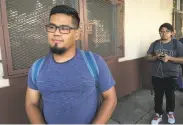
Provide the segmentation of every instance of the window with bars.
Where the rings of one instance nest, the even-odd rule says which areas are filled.
[[[173,25],[176,31],[176,38],[179,39],[183,37],[183,0],[174,0],[174,4],[173,15]]]
[[[81,30],[82,28],[81,40],[77,42],[77,47],[85,50],[89,50],[98,54],[102,56],[106,59],[112,59],[125,56],[124,55],[124,1],[120,0],[15,0],[1,0],[1,11],[2,15],[0,24],[3,25],[3,33],[0,34],[4,36],[3,42],[6,49],[5,53],[7,57],[6,62],[8,72],[7,76],[11,76],[20,74],[24,73],[26,74],[29,68],[35,60],[47,54],[49,50],[47,42],[47,35],[43,26],[48,23],[49,19],[49,13],[52,7],[56,5],[65,4],[75,8],[79,12],[81,20]]]
[[[87,0],[87,16],[89,29],[88,36],[88,50],[90,50],[99,54],[104,57],[109,57],[122,56],[122,51],[120,47],[121,45],[122,47],[121,42],[123,39],[123,35],[122,30],[123,32],[123,26],[121,26],[123,23],[123,17],[122,17],[124,14],[122,8],[123,10],[123,7],[119,5],[119,6],[114,3],[110,2],[112,1],[96,0]]]

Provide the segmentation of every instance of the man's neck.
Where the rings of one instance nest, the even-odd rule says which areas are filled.
[[[163,40],[161,39],[162,44],[163,43],[167,43],[171,41],[172,39]]]
[[[55,62],[59,63],[63,63],[68,61],[72,59],[76,54],[76,48],[72,48],[74,49],[70,49],[65,52],[65,53],[61,55],[57,54],[53,54],[53,58],[55,61]]]

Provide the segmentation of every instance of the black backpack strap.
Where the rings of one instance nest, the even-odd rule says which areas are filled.
[[[177,40],[175,39],[173,39],[174,49],[175,51],[177,48]]]
[[[179,54],[177,50],[178,46],[177,48],[178,44],[178,40],[174,39],[173,40],[174,49],[173,47],[174,51],[176,51],[177,54],[176,55],[178,58]]]

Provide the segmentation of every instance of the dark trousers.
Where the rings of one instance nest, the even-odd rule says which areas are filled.
[[[152,77],[152,83],[154,91],[154,98],[155,106],[154,108],[156,113],[159,113],[161,116],[163,113],[162,109],[163,103],[163,97],[165,93],[166,99],[166,112],[174,112],[175,106],[175,90],[177,82],[177,77],[170,77],[164,78]]]

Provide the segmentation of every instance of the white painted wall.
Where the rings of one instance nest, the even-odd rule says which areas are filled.
[[[0,49],[0,60],[2,60],[1,51],[1,46]]]
[[[159,32],[158,32],[160,25],[166,22],[171,23],[172,23],[172,18],[173,0],[125,0],[125,57],[119,59],[119,62],[140,58],[145,56],[150,44],[154,41],[159,38]]]
[[[1,88],[5,87],[10,86],[9,81],[9,79],[4,79],[3,76],[4,75],[3,71],[3,67],[1,61],[0,64],[0,88]],[[1,48],[0,51],[0,60],[2,60],[1,52]]]

